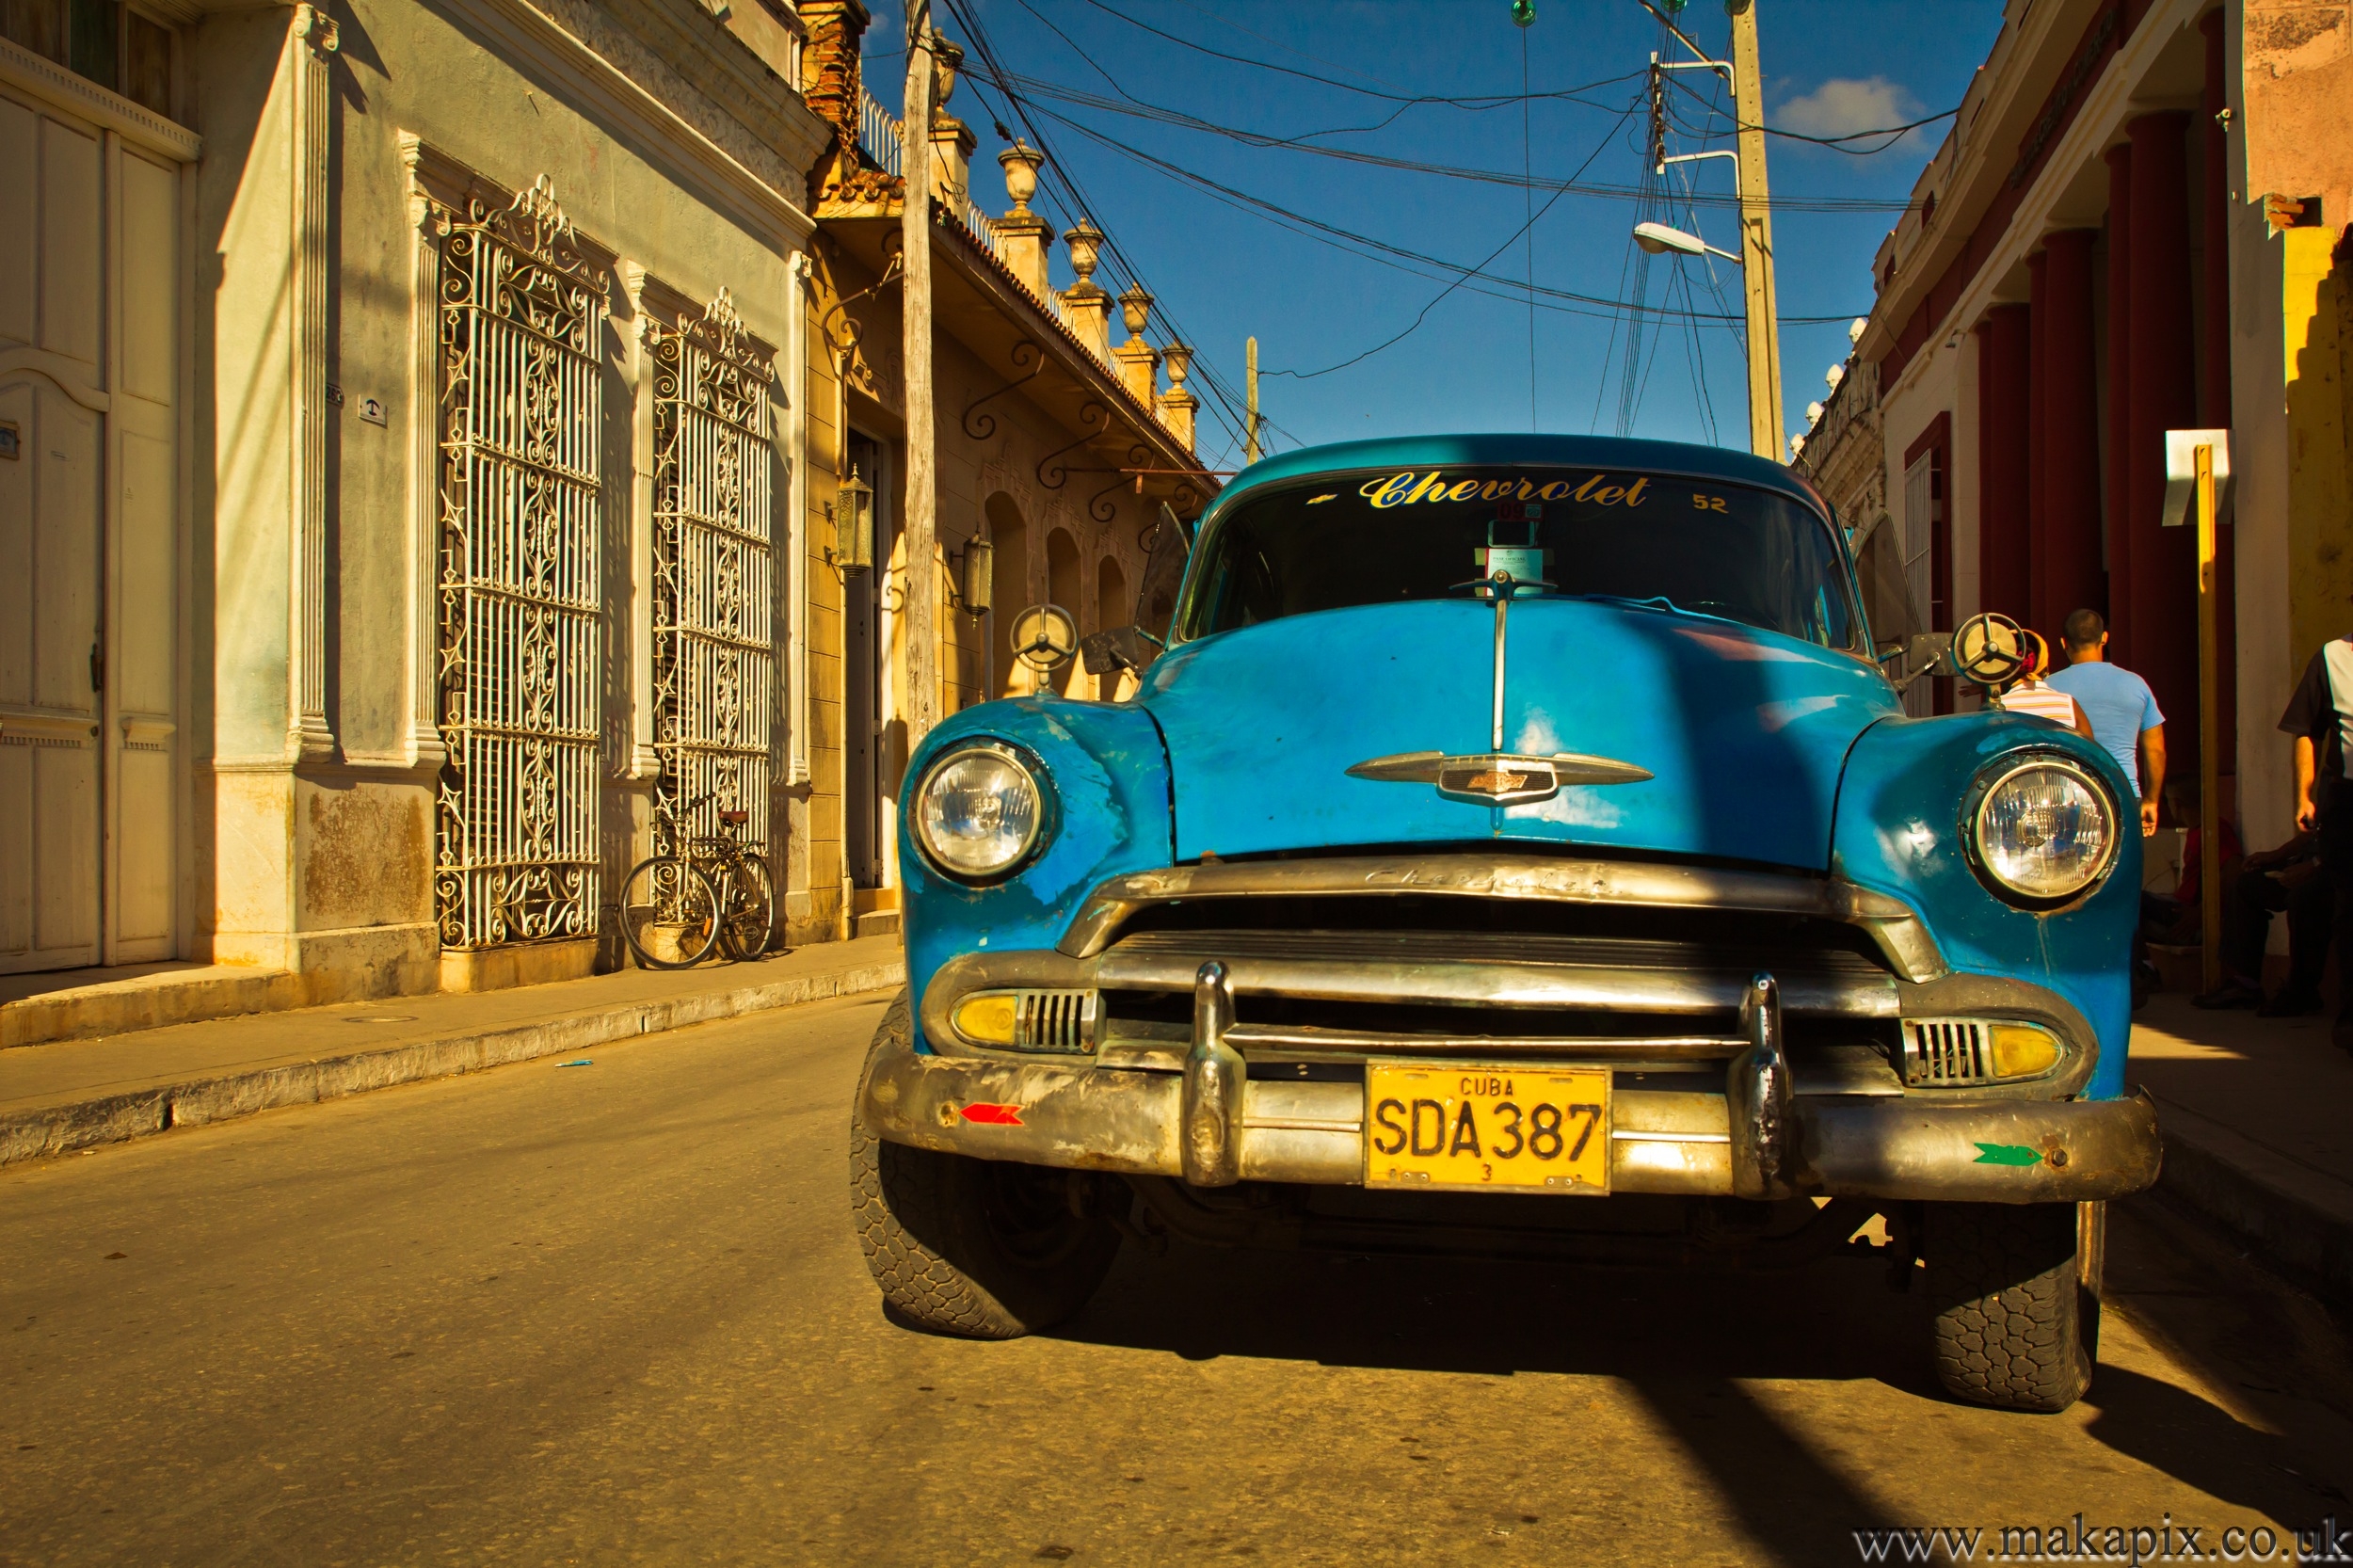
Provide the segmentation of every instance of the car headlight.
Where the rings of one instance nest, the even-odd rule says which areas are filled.
[[[1038,846],[1045,827],[1047,804],[1041,785],[1029,764],[1010,747],[990,742],[959,746],[935,762],[922,782],[915,803],[915,835],[926,855],[942,871],[962,880],[978,881],[1004,875],[1023,862]]]
[[[2119,845],[2118,812],[2105,789],[2073,762],[2047,755],[2010,762],[1983,787],[1967,828],[1975,865],[1991,888],[2009,902],[2043,906],[2072,899],[2098,882],[2114,864]]]

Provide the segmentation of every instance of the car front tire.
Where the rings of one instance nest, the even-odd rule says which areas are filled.
[[[1128,1196],[1115,1178],[918,1148],[877,1139],[854,1114],[850,1160],[855,1222],[864,1256],[894,1321],[931,1333],[971,1338],[1009,1339],[1048,1328],[1077,1312],[1097,1290],[1116,1255],[1121,1236],[1103,1215],[1108,1204]],[[912,1032],[907,997],[902,992],[881,1021],[868,1062],[887,1048],[905,1049]]]
[[[1932,1204],[1927,1207],[1923,1256],[1933,1318],[1933,1346],[1937,1373],[1947,1393],[1970,1402],[2023,1412],[2054,1413],[2069,1408],[2089,1386],[2095,1359],[2105,1245],[2105,1204]]]

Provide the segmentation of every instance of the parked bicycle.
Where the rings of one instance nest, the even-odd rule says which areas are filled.
[[[717,948],[737,961],[765,953],[776,932],[776,903],[773,879],[765,856],[736,840],[735,832],[749,821],[749,811],[737,809],[717,812],[719,832],[684,838],[680,852],[648,856],[632,869],[621,888],[620,918],[626,943],[641,967],[682,969],[703,961]],[[683,824],[696,809],[716,797],[715,790],[677,808],[677,819]]]

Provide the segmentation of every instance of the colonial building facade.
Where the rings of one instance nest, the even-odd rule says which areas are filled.
[[[2199,766],[2194,530],[2162,525],[2167,429],[2230,428],[2235,495],[2221,536],[2223,775],[2233,775],[2249,842],[2275,843],[2293,829],[2287,744],[2272,729],[2296,675],[2321,641],[2353,628],[2353,522],[2347,468],[2347,223],[2353,179],[2353,20],[2343,7],[2253,0],[2011,0],[1999,39],[1873,266],[1878,297],[1865,332],[1797,456],[1854,529],[1869,579],[1892,563],[1927,625],[1944,630],[1982,608],[2002,611],[2051,635],[2073,608],[2099,608],[2113,627],[2112,654],[2148,678],[2166,713],[2173,773]]]
[[[936,537],[930,561],[911,560],[898,522],[905,473],[906,389],[899,256],[909,159],[905,131],[866,93],[858,71],[858,35],[867,19],[854,0],[808,3],[810,100],[833,120],[836,138],[812,182],[818,223],[807,327],[808,665],[800,675],[810,721],[792,766],[807,791],[795,803],[791,905],[793,934],[896,929],[895,799],[915,734],[908,637],[935,639],[933,714],[1048,687],[1072,696],[1114,697],[1119,680],[1088,674],[1076,659],[1045,673],[1016,657],[1014,624],[1026,606],[1059,605],[1084,634],[1129,623],[1149,538],[1165,504],[1189,520],[1217,488],[1193,454],[1197,397],[1184,387],[1191,349],[1145,344],[1153,300],[1137,285],[1116,299],[1095,279],[1104,236],[1083,219],[1065,233],[1070,283],[1057,291],[1048,280],[1053,228],[1031,208],[1040,155],[1016,142],[988,169],[973,167],[975,136],[951,111],[954,65],[939,70],[926,154],[933,203]],[[874,490],[872,572],[845,570],[844,528],[857,520],[842,488],[853,480]],[[909,573],[934,575],[936,625],[908,625]],[[985,184],[1005,192],[1006,212],[984,212]]]
[[[1143,528],[1167,497],[1196,507],[1211,488],[1190,455],[1190,394],[1152,387],[1159,350],[1083,339],[1089,287],[1048,288],[1042,219],[982,216],[967,193],[970,136],[943,114],[923,145],[938,151],[940,547],[927,562],[893,553],[905,410],[887,234],[902,201],[898,129],[857,88],[855,0],[450,0],[214,6],[191,0],[26,0],[0,41],[0,129],[18,176],[0,192],[0,974],[168,963],[221,965],[240,1006],[523,984],[624,963],[613,903],[633,860],[735,808],[785,880],[792,940],[888,928],[895,899],[888,803],[906,747],[906,575],[930,570],[949,589],[922,667],[945,672],[929,712],[1019,686],[1006,626],[1021,604],[1054,599],[1094,628],[1124,620]],[[877,570],[845,566],[841,486],[856,472],[881,524]],[[985,616],[968,588],[995,546]]]

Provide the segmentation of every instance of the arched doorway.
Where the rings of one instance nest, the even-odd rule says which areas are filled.
[[[1123,569],[1117,558],[1106,555],[1098,564],[1097,577],[1096,630],[1107,630],[1128,624],[1133,618]],[[1123,680],[1128,680],[1128,671],[1114,669],[1095,678],[1096,695],[1099,700],[1110,701],[1118,697]]]
[[[1019,696],[1030,690],[1027,668],[1013,656],[1011,639],[1016,616],[1030,602],[1026,522],[1011,496],[998,491],[987,498],[983,508],[992,544],[990,633],[991,668],[984,678],[984,689],[993,696]]]
[[[1069,614],[1075,624],[1084,630],[1087,622],[1082,604],[1083,576],[1080,552],[1076,541],[1067,531],[1057,528],[1048,533],[1047,544],[1048,599]],[[1060,688],[1068,696],[1084,696],[1085,688],[1082,664],[1074,658],[1061,673]]]

